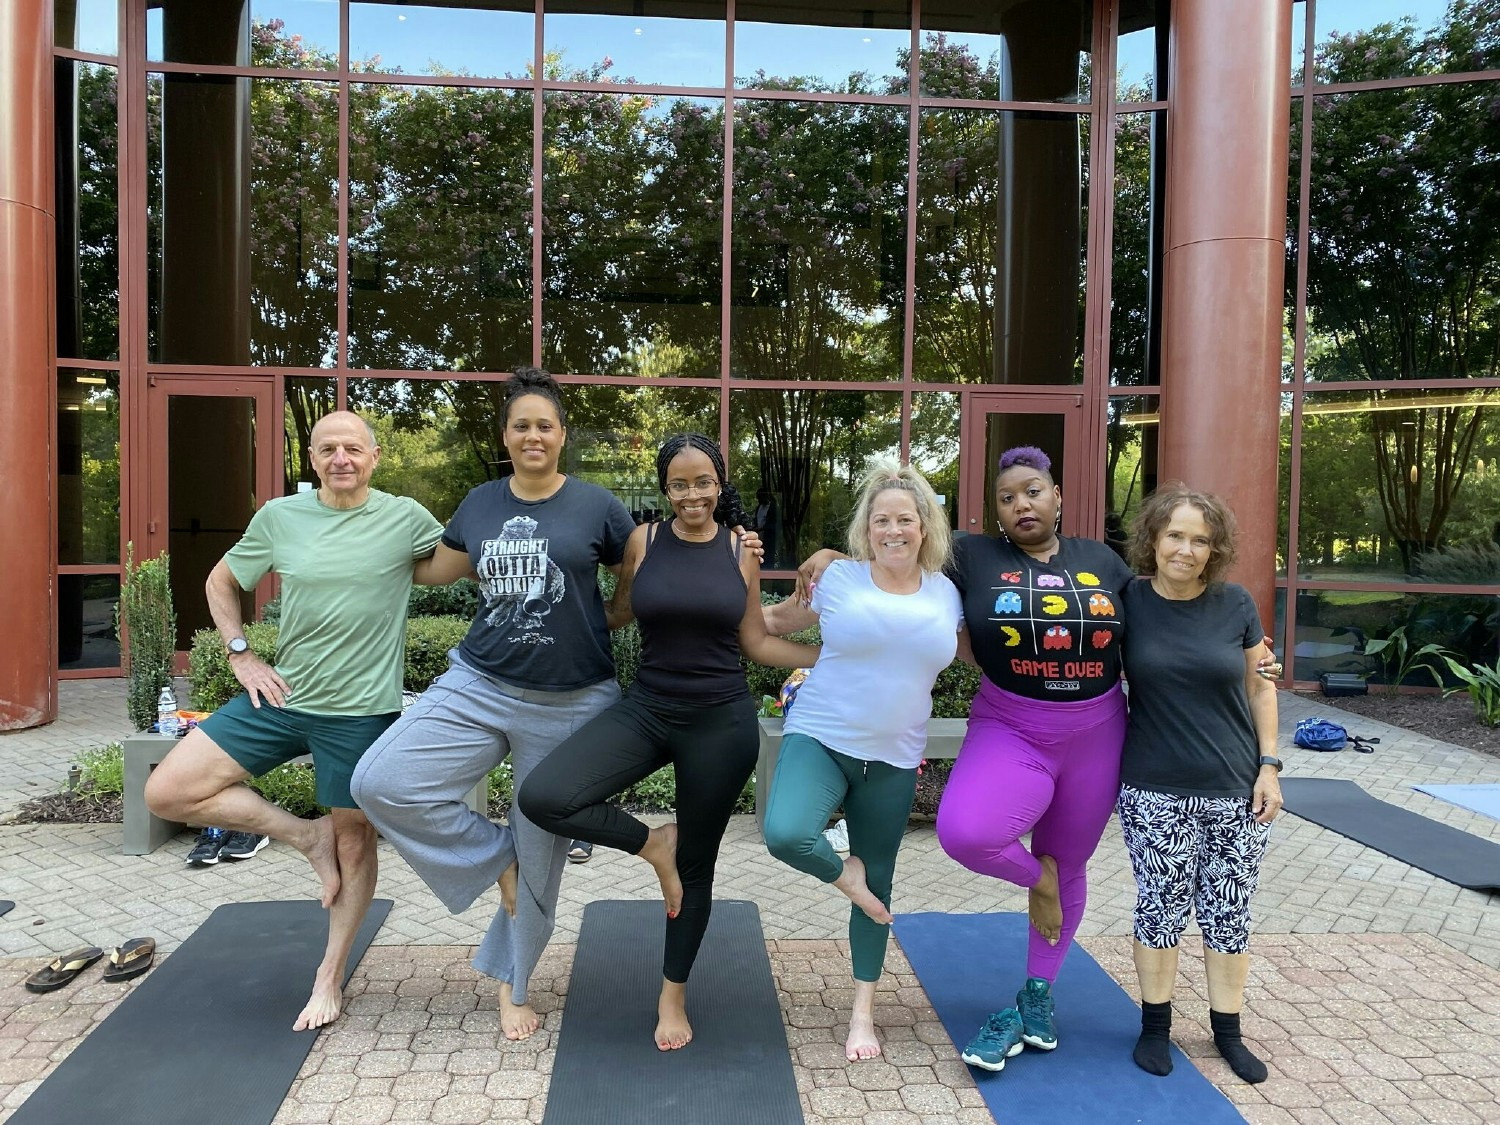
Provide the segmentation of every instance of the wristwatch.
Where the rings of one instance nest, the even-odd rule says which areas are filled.
[[[1270,755],[1262,755],[1258,758],[1260,767],[1269,766],[1274,767],[1278,773],[1282,772],[1284,764],[1281,759]]]
[[[244,636],[236,636],[228,641],[225,646],[229,655],[237,655],[249,651],[250,645]]]

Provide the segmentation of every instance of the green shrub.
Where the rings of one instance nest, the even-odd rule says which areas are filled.
[[[308,764],[287,763],[276,767],[259,777],[250,779],[248,785],[267,800],[298,817],[311,818],[322,815],[326,810],[316,802],[315,768]]]
[[[79,791],[88,797],[102,797],[122,794],[124,786],[123,747],[120,742],[113,742],[86,752],[80,759],[78,764],[80,769]]]
[[[163,687],[170,684],[175,656],[177,623],[171,600],[169,558],[167,554],[135,564],[133,560],[133,544],[127,544],[127,553],[115,615],[115,631],[126,650],[127,714],[136,731],[148,730],[156,720],[158,697]]]
[[[445,586],[413,586],[408,603],[408,617],[460,617],[467,623],[473,619],[477,613],[480,601],[478,584],[471,579],[466,578]]]
[[[422,692],[448,668],[448,651],[458,646],[469,628],[469,621],[458,616],[412,618],[407,621],[405,667],[403,681],[404,688],[409,691]]]

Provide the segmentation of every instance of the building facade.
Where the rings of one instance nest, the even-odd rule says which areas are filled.
[[[509,0],[429,5],[353,0],[2,0],[0,11],[0,509],[6,577],[0,597],[0,729],[54,716],[57,677],[119,674],[112,616],[125,560],[170,553],[182,646],[208,622],[201,581],[264,499],[313,485],[305,442],[319,414],[348,405],[375,423],[385,452],[376,485],[416,496],[445,519],[469,486],[507,472],[497,412],[505,372],[535,362],[571,386],[566,470],[614,489],[643,519],[661,507],[650,459],[659,439],[685,427],[719,436],[734,478],[762,521],[773,574],[841,535],[855,479],[871,453],[909,457],[931,477],[959,531],[989,530],[995,453],[1011,443],[1040,444],[1059,467],[1066,532],[1111,536],[1158,481],[1181,479],[1229,498],[1244,529],[1237,579],[1253,589],[1292,679],[1372,666],[1363,645],[1395,628],[1492,655],[1500,591],[1500,301],[1500,0],[1387,3],[1346,0],[915,0]]]

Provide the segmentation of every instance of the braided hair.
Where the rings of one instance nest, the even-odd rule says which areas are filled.
[[[715,521],[729,527],[750,525],[751,519],[743,508],[741,498],[736,488],[728,482],[723,454],[716,442],[701,433],[679,433],[668,438],[659,449],[656,460],[659,489],[665,496],[669,464],[679,454],[690,447],[705,454],[712,463],[720,487],[719,496],[713,513]]]
[[[550,401],[555,407],[560,425],[566,430],[567,417],[559,385],[550,373],[534,366],[522,366],[516,368],[511,379],[507,381],[503,405],[502,424],[508,426],[512,404],[525,395],[538,395]]]

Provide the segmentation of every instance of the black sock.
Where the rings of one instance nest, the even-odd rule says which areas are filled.
[[[1210,1021],[1216,1047],[1235,1073],[1247,1083],[1259,1083],[1266,1080],[1268,1073],[1267,1066],[1242,1043],[1239,1013],[1227,1014],[1210,1009]]]
[[[1172,1071],[1172,1061],[1170,1055],[1170,1033],[1172,1017],[1171,1002],[1158,1003],[1142,1003],[1142,1032],[1132,1054],[1136,1064],[1149,1073],[1164,1077]]]

